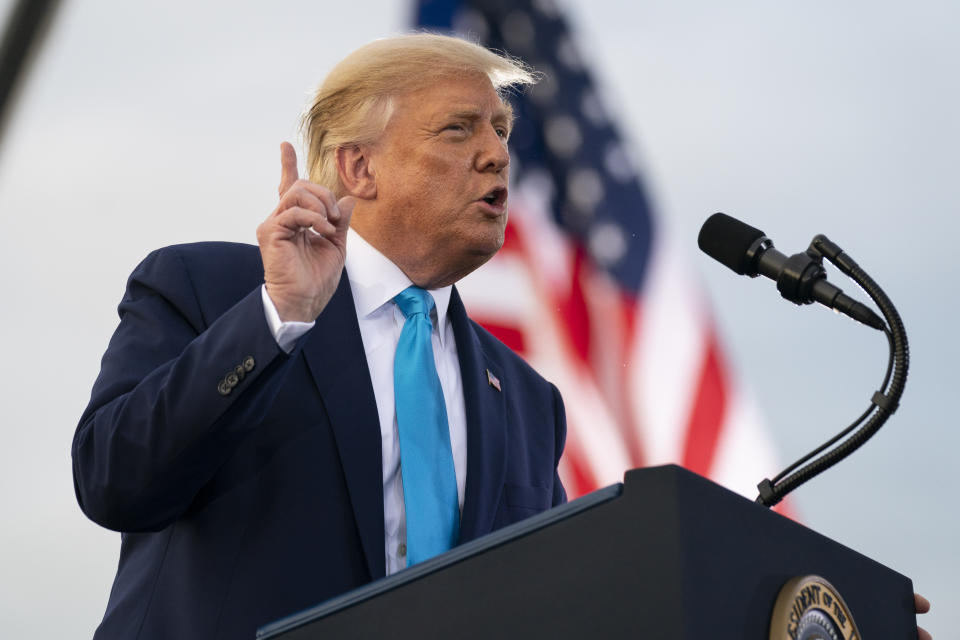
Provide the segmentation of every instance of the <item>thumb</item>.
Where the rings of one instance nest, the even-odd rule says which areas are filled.
[[[281,143],[281,177],[278,192],[281,197],[298,179],[297,159],[294,147],[288,142],[285,141]]]

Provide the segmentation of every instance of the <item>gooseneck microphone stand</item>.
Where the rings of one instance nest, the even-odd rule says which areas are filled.
[[[881,329],[888,338],[889,350],[888,366],[880,389],[874,393],[866,411],[841,433],[789,466],[772,479],[765,479],[758,484],[759,495],[755,501],[769,507],[775,505],[794,489],[846,458],[875,434],[896,410],[905,385],[909,363],[908,341],[902,321],[892,302],[879,286],[849,255],[823,235],[816,235],[805,254],[819,265],[824,257],[864,289],[880,310],[887,325]]]

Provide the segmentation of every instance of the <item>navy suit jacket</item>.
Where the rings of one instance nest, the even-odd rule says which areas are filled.
[[[123,532],[119,566],[97,639],[175,639],[254,638],[256,628],[385,575],[381,439],[374,395],[346,273],[315,326],[288,355],[278,347],[265,321],[260,292],[264,272],[257,247],[223,242],[169,247],[150,254],[131,276],[119,309],[121,321],[103,358],[101,371],[73,441],[74,483],[83,512],[100,525]],[[461,368],[467,419],[467,477],[461,527],[461,543],[565,501],[565,494],[556,472],[566,433],[561,395],[509,349],[469,319],[455,290],[449,307]],[[222,383],[234,371],[236,385],[224,396]],[[500,391],[488,382],[488,371],[500,381]]]

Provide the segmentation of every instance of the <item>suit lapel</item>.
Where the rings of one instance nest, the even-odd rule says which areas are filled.
[[[508,392],[507,382],[499,365],[488,357],[482,348],[458,292],[454,286],[448,310],[454,331],[462,378],[467,425],[467,473],[463,513],[461,521],[461,542],[472,540],[491,531],[504,484],[506,464],[506,415],[504,394]],[[488,371],[500,381],[503,391],[498,390],[488,381]]]
[[[317,320],[303,347],[304,355],[329,415],[345,476],[348,491],[371,577],[375,579],[385,575],[381,438],[377,408],[348,279],[344,270],[337,290]]]

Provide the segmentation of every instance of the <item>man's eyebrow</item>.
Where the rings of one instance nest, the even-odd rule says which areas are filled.
[[[461,109],[457,109],[446,114],[447,118],[460,118],[468,120],[478,120],[482,118],[482,110],[478,108],[465,108]],[[502,121],[508,125],[512,125],[514,117],[513,111],[509,104],[505,104],[501,107],[496,109],[491,119],[494,121]]]
[[[482,118],[482,113],[480,109],[470,108],[464,108],[445,113],[446,117],[471,120],[478,120]]]

